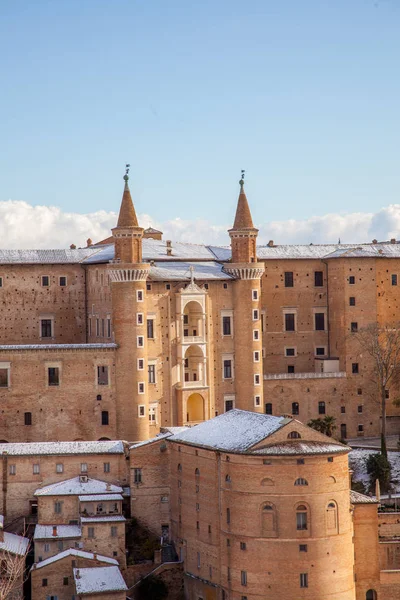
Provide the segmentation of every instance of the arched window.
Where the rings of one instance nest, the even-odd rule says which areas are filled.
[[[327,506],[326,513],[326,524],[328,533],[338,533],[338,512],[336,503],[334,501],[330,501]]]
[[[226,475],[225,480],[226,483],[231,483],[231,479],[230,475]]]
[[[268,502],[263,504],[261,513],[262,529],[262,537],[275,537],[277,530],[277,525],[276,512],[275,508],[273,504]]]
[[[296,486],[308,486],[308,481],[306,479],[302,478],[297,478],[294,484]]]
[[[366,600],[377,600],[378,597],[376,591],[371,589],[367,591],[366,596]]]
[[[98,400],[96,401],[101,401],[102,399],[102,397],[99,393],[96,398]]]
[[[299,415],[299,403],[297,402],[293,402],[292,405],[292,414],[295,415]]]
[[[273,486],[274,484],[273,480],[269,478],[265,478],[261,481],[261,485],[264,486]]]
[[[288,439],[301,439],[301,435],[297,431],[293,431],[288,434]]]
[[[200,472],[198,468],[196,468],[195,471],[195,475],[196,477],[200,476]]]
[[[299,531],[307,531],[309,525],[308,520],[308,509],[306,505],[298,505],[296,509],[296,529]]]
[[[177,468],[178,472],[182,472],[182,465],[179,463]]]

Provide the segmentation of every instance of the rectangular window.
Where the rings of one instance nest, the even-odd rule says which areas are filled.
[[[358,413],[362,413],[363,411],[363,405],[358,405]]]
[[[255,396],[254,397],[254,406],[258,407],[261,406],[261,396],[257,395]]]
[[[321,287],[324,285],[323,278],[323,272],[321,271],[315,271],[314,274],[314,286],[317,287]]]
[[[287,370],[288,373],[290,374],[294,374],[295,372],[295,366],[293,365],[288,365]]]
[[[43,288],[44,287],[48,287],[50,284],[49,276],[42,276],[41,280]]]
[[[141,290],[137,290],[137,300],[138,302],[142,302],[143,300],[143,291]]]
[[[10,464],[9,467],[9,474],[12,475],[16,475],[16,465],[14,464]]]
[[[52,319],[42,319],[40,320],[41,326],[41,337],[44,338],[50,338],[53,336],[52,327]]]
[[[156,424],[157,419],[156,418],[156,408],[152,407],[150,407],[149,410],[149,420],[150,424]]]
[[[322,356],[326,354],[326,350],[325,347],[316,347],[315,352],[317,357],[318,356]]]
[[[257,321],[259,318],[259,313],[258,309],[253,309],[253,321]]]
[[[253,356],[254,363],[255,362],[259,362],[260,360],[260,352],[258,351],[254,351]]]
[[[318,404],[318,414],[323,415],[327,414],[326,413],[326,406],[324,401],[319,401]]]
[[[155,368],[156,370],[156,365],[154,364],[148,364],[148,380],[149,384],[155,384],[156,382],[156,373]]]
[[[253,340],[257,341],[258,339],[259,341],[259,331],[260,330],[257,329],[253,330]]]
[[[147,319],[147,338],[150,339],[154,339],[154,319]]]
[[[138,336],[137,339],[137,347],[142,348],[140,347],[144,347],[144,337],[142,336]]]
[[[99,337],[100,335],[100,322],[99,318],[96,318],[96,336]]]
[[[42,579],[42,587],[47,587],[48,583],[48,582],[47,578],[43,578],[45,579]]]
[[[226,336],[230,336],[231,334],[231,317],[229,316],[223,316],[222,321],[223,331],[223,335]]]
[[[315,313],[315,330],[318,331],[324,331],[325,329],[325,313]]]
[[[145,392],[145,386],[144,382],[138,382],[138,393],[140,394],[144,394]]]
[[[152,287],[150,283],[147,283],[146,285],[146,289],[147,291],[151,291]]]
[[[357,363],[352,363],[352,373],[354,374],[358,374],[359,372],[359,364]]]
[[[349,276],[349,284],[354,285],[355,283],[355,276]]]
[[[3,279],[4,278],[0,277],[0,288],[3,287]]]
[[[64,470],[63,465],[62,463],[57,463],[56,466],[56,473],[63,473]]]
[[[49,367],[48,370],[48,385],[51,386],[59,386],[59,368],[57,367]]]
[[[284,283],[285,287],[293,287],[294,285],[294,283],[293,272],[285,272],[284,275]]]
[[[104,425],[109,425],[109,415],[108,411],[102,411],[101,416],[101,423],[104,427]]]
[[[296,356],[296,349],[294,348],[286,348],[285,351],[285,356],[287,357],[291,357]]]
[[[140,370],[144,370],[144,359],[140,358],[137,361],[137,369]]]
[[[227,524],[230,524],[230,508],[227,508],[226,511],[226,520]]]
[[[244,542],[240,542],[240,549],[244,551],[245,549],[246,551],[246,543]]]
[[[142,483],[142,469],[140,468],[134,468],[134,483],[137,484]]]
[[[111,338],[111,318],[108,317],[107,320],[107,337],[110,338]]]
[[[285,331],[295,331],[295,313],[285,313],[284,318],[285,316]]]
[[[142,418],[146,416],[145,411],[145,405],[139,405],[138,408],[138,415],[141,419]]]
[[[230,360],[224,360],[223,363],[223,375],[224,379],[231,379],[232,377],[232,361]]]
[[[254,301],[258,300],[258,290],[253,289],[252,292],[252,300]]]
[[[65,586],[69,585],[69,577],[63,577],[63,585]]]
[[[103,464],[103,469],[104,473],[110,473],[110,463],[108,462],[104,463]]]
[[[33,474],[40,474],[40,464],[33,464]]]
[[[242,586],[246,586],[247,584],[247,572],[245,571],[241,571],[241,584]]]
[[[88,538],[94,538],[95,536],[95,532],[94,527],[88,527]]]
[[[256,385],[260,385],[260,376],[259,374],[255,374],[254,377],[254,384]]]
[[[62,503],[59,501],[55,501],[54,504],[54,513],[57,514],[61,514],[62,510]]]
[[[345,406],[341,406],[341,414],[345,414],[346,410]]]
[[[363,433],[364,429],[363,425],[361,424],[359,424],[358,427],[358,431],[359,433]]]
[[[265,414],[270,415],[274,414],[273,413],[273,408],[272,403],[266,403],[265,406]]]
[[[8,367],[2,368],[0,368],[0,387],[3,388],[8,388],[9,386],[9,369]]]
[[[391,285],[393,286],[397,286],[397,274],[392,274],[391,277]]]
[[[32,425],[32,413],[30,412],[25,412],[24,415],[24,424],[28,426],[31,425]]]
[[[351,332],[357,332],[358,330],[358,323],[356,322],[351,322]]]
[[[97,369],[97,381],[98,385],[108,385],[108,366],[98,366]]]
[[[92,334],[92,320],[90,316],[88,318],[88,330],[89,338]]]
[[[111,537],[117,537],[118,535],[118,530],[117,526],[111,526]]]
[[[301,573],[300,576],[300,588],[308,588],[308,574],[306,573]]]
[[[64,276],[60,276],[59,279],[59,284],[61,287],[65,287],[67,284],[67,278]]]
[[[86,463],[81,463],[81,473],[87,473],[88,471],[88,464]]]
[[[137,313],[136,317],[137,321],[137,325],[142,325],[143,323],[143,313]]]
[[[297,512],[296,515],[296,527],[298,531],[302,531],[307,530],[307,512],[303,511],[305,512]]]
[[[225,412],[229,412],[228,411],[233,409],[234,407],[234,401],[232,400],[225,400]]]
[[[354,306],[356,305],[356,301],[355,297],[349,297],[349,304],[350,306]]]

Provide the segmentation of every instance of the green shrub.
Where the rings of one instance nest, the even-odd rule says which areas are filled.
[[[380,453],[376,453],[368,456],[366,463],[367,472],[370,479],[370,485],[369,489],[371,493],[375,493],[376,480],[378,479],[380,484],[380,489],[382,493],[387,493],[390,485],[391,467],[387,457]]]

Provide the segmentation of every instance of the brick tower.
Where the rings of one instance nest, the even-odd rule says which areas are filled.
[[[146,280],[148,276],[150,265],[142,262],[142,246],[143,228],[139,227],[128,184],[128,176],[129,170],[128,165],[124,178],[125,184],[117,226],[112,230],[115,246],[114,260],[108,268],[111,281],[114,335],[118,348],[116,355],[116,371],[118,375],[116,382],[117,402],[116,412],[117,416],[117,429],[119,437],[128,441],[139,441],[149,439],[149,416],[147,380],[146,291]]]
[[[235,332],[234,340],[235,358],[235,407],[242,409],[263,412],[263,369],[262,346],[261,309],[261,287],[260,282],[264,269],[264,263],[257,263],[256,243],[258,231],[254,226],[244,188],[244,170],[239,184],[240,190],[234,224],[230,232],[232,254],[231,263],[225,264],[224,270],[235,277],[233,296]]]

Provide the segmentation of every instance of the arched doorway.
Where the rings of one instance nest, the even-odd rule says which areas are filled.
[[[187,422],[196,422],[205,420],[204,409],[204,399],[202,395],[198,393],[194,393],[189,396],[187,403]]]
[[[375,590],[371,589],[367,591],[366,596],[366,600],[377,600],[377,594]]]

